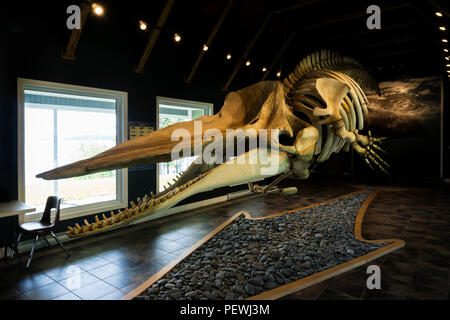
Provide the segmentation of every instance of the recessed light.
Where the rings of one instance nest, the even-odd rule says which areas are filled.
[[[264,66],[262,69],[262,72],[266,72],[267,70],[266,66],[265,68]]]
[[[247,60],[245,64],[247,65],[245,66],[250,66],[251,63],[250,60]]]
[[[229,52],[226,56],[226,59],[229,60],[231,59],[231,55]]]
[[[102,6],[95,3],[93,3],[92,6],[94,13],[98,16],[102,16],[104,12],[104,10]]]
[[[205,52],[209,49],[207,45],[205,43],[203,46],[203,51],[205,51]]]
[[[444,49],[443,48],[444,52],[449,52],[449,50],[445,48]]]
[[[177,33],[174,34],[174,39],[176,42],[180,42],[181,40],[181,36]]]
[[[277,72],[276,76],[279,78],[281,75],[281,71]]]
[[[445,31],[446,29],[446,27],[445,26],[441,26],[438,28],[442,31]]]
[[[450,64],[446,64],[446,67],[450,67]]]
[[[449,41],[446,39],[442,39],[442,42],[447,43]]]
[[[144,21],[140,20],[139,23],[139,28],[143,31],[145,31],[147,29],[147,25]]]
[[[448,57],[445,57],[446,60],[450,60],[450,57],[446,56]]]
[[[438,17],[442,17],[444,15],[440,12],[437,12],[434,14]]]

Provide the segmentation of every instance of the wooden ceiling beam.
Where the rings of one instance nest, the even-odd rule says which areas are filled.
[[[324,27],[329,25],[346,21],[362,17],[367,16],[366,12],[362,12],[364,13],[346,15],[322,22],[321,22],[301,28],[297,29],[293,31],[285,42],[280,50],[272,61],[267,71],[266,71],[260,81],[264,81],[273,69],[293,39],[300,33],[313,30],[315,29]],[[403,8],[410,7],[410,4],[398,4],[400,5],[395,5],[383,8],[383,11],[394,10]]]
[[[410,55],[414,53],[420,53],[427,52],[429,48],[425,47],[420,47],[422,48],[418,48],[411,50],[412,49],[398,50],[388,51],[380,53],[365,56],[361,56],[360,60],[363,61],[367,61],[376,59],[382,57],[389,57],[403,55]]]
[[[62,58],[70,60],[75,60],[75,52],[77,48],[81,35],[82,30],[89,15],[90,9],[92,4],[92,0],[86,0],[81,3],[80,8],[81,17],[80,18],[80,29],[73,29],[71,33],[70,37],[65,49],[62,50]]]
[[[165,5],[158,20],[156,24],[152,29],[151,33],[149,37],[149,40],[146,46],[138,64],[135,69],[135,73],[143,74],[144,67],[158,38],[162,28],[163,27],[172,8],[175,0],[168,0]]]
[[[205,44],[208,48],[211,45],[215,37],[230,9],[233,3],[233,0],[229,0],[227,5],[225,9],[217,22],[214,26]],[[192,79],[196,72],[206,52],[201,47],[199,55],[190,72],[188,76],[185,80],[186,83],[191,83]]]
[[[241,56],[237,61],[234,68],[232,73],[225,84],[222,88],[223,91],[226,91],[237,74],[243,63],[246,58],[247,58],[256,42],[273,16],[284,13],[294,10],[299,9],[312,4],[323,1],[321,0],[313,0],[307,1],[293,6],[275,11],[269,14],[252,39],[249,43]]]

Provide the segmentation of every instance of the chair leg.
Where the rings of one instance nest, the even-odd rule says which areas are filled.
[[[36,234],[36,237],[31,251],[30,256],[27,263],[26,268],[29,269],[31,264],[31,263],[34,253],[36,245],[36,244],[39,238],[39,234]]]
[[[15,252],[16,254],[16,251],[19,256],[18,243],[20,242],[22,235],[22,233],[19,233],[19,235],[17,239],[15,244],[13,244],[14,248],[13,246],[12,251],[10,258],[11,259],[13,259]]]
[[[51,245],[47,239],[46,238],[43,232],[41,234],[42,239],[43,238],[46,243],[48,247],[51,247]]]
[[[50,231],[50,233],[52,236],[61,247],[64,250],[68,257],[70,256],[70,254],[65,248],[63,245],[56,236],[53,232],[54,231]]]

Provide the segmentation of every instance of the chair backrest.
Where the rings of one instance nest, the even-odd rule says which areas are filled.
[[[42,217],[41,220],[42,223],[46,223],[50,224],[51,222],[51,209],[57,209],[55,217],[53,224],[54,223],[55,225],[59,223],[60,213],[60,206],[61,200],[59,197],[55,196],[49,196],[47,199],[46,206]]]

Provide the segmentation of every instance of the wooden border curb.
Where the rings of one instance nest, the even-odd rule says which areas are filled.
[[[381,189],[376,188],[364,202],[358,212],[355,222],[354,234],[356,239],[363,242],[372,243],[380,243],[391,242],[390,244],[369,253],[333,267],[287,284],[248,298],[245,300],[271,300],[279,298],[310,286],[358,267],[364,264],[403,247],[406,243],[400,239],[389,239],[369,240],[362,238],[362,225],[363,219],[369,205]],[[282,212],[267,216],[254,218],[246,211],[240,211],[228,219],[188,249],[180,256],[171,262],[139,286],[123,297],[121,300],[130,300],[137,296],[161,278],[172,269],[180,262],[198,248],[230,224],[240,216],[244,215],[246,219],[257,220],[267,219],[293,212],[307,209],[348,197],[355,194],[368,190],[367,188],[343,195],[321,202],[295,209]]]

